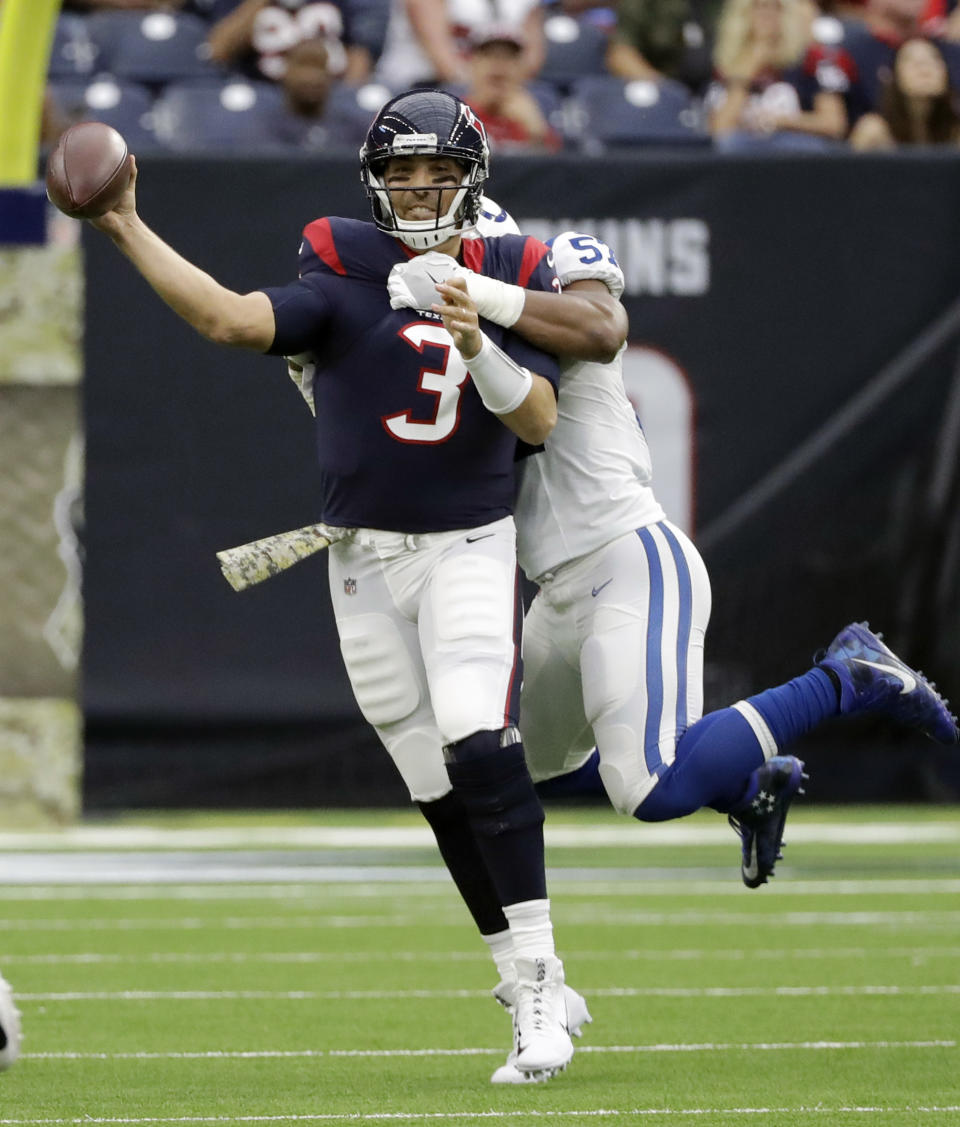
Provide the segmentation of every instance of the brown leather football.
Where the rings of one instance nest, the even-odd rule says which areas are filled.
[[[103,123],[93,121],[74,124],[63,133],[48,161],[46,172],[46,188],[49,199],[63,212],[75,218],[94,218],[104,214],[116,205],[130,181],[132,163],[125,140],[118,131]]]

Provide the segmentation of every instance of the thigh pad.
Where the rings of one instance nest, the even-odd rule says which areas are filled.
[[[338,619],[341,650],[357,703],[367,721],[376,727],[387,726],[402,720],[413,713],[419,704],[421,695],[411,656],[395,623],[386,615],[369,613]]]

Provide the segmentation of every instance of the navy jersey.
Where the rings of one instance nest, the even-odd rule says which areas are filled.
[[[306,227],[300,254],[300,280],[289,285],[265,290],[273,305],[277,332],[270,352],[280,355],[308,354],[315,367],[313,386],[323,521],[331,525],[422,532],[476,527],[513,513],[517,437],[483,405],[464,364],[438,314],[407,309],[391,310],[386,283],[392,266],[413,256],[402,244],[367,222],[323,217]],[[465,265],[478,272],[533,289],[554,289],[554,276],[546,245],[523,235],[464,240],[461,255]],[[557,361],[499,326],[482,320],[481,327],[513,360],[557,384]]]

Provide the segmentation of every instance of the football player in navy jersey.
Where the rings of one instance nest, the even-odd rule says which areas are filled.
[[[95,221],[168,304],[201,334],[216,342],[300,359],[303,389],[316,413],[320,517],[331,529],[329,582],[343,656],[360,709],[378,733],[437,838],[441,853],[502,974],[496,996],[511,1010],[514,1026],[512,1061],[523,1079],[547,1079],[566,1066],[574,1053],[569,1031],[589,1019],[582,999],[564,986],[562,962],[556,957],[544,868],[542,809],[526,765],[517,725],[520,687],[520,601],[513,516],[516,439],[540,445],[555,424],[557,368],[553,357],[492,322],[480,322],[464,281],[453,280],[437,310],[392,309],[385,282],[393,266],[432,249],[459,258],[473,271],[525,288],[550,290],[556,285],[546,246],[523,236],[461,242],[475,223],[489,160],[484,128],[460,99],[435,91],[412,91],[389,101],[375,118],[361,152],[362,173],[375,223],[325,217],[306,226],[300,253],[300,277],[289,285],[241,294],[228,290],[176,253],[144,224],[136,212],[135,177],[117,208]]]

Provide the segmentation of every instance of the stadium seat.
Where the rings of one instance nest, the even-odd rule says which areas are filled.
[[[123,135],[131,151],[135,153],[156,149],[158,144],[154,129],[153,96],[147,88],[136,84],[118,83],[109,76],[101,76],[90,82],[53,82],[48,85],[58,110],[70,122],[96,120],[112,126]]]
[[[540,109],[544,116],[559,132],[562,126],[562,111],[563,97],[557,86],[550,82],[538,78],[527,83],[527,88],[537,102]]]
[[[95,13],[88,18],[91,37],[97,50],[96,71],[109,73],[118,79],[161,86],[166,82],[222,78],[222,72],[209,60],[206,39],[210,27],[200,17],[192,14],[158,10],[153,12],[105,11]]]
[[[157,138],[168,149],[183,152],[207,152],[220,150],[277,151],[284,146],[275,135],[276,115],[284,110],[282,92],[271,83],[252,82],[245,79],[231,79],[215,85],[210,83],[172,83],[166,87],[153,108]]]
[[[546,42],[546,55],[544,64],[538,74],[538,79],[552,84],[564,92],[568,92],[572,84],[579,79],[588,76],[601,76],[606,74],[605,60],[609,36],[603,28],[586,19],[576,19],[568,15],[558,14],[548,16],[544,23],[544,34]]]
[[[361,143],[374,118],[381,108],[392,96],[392,92],[384,85],[372,82],[356,87],[340,81],[331,87],[327,108],[327,113],[331,118],[335,117],[357,130]]]
[[[60,15],[56,22],[48,70],[49,77],[53,80],[63,79],[67,80],[89,75],[93,69],[96,51],[87,29],[86,21],[80,16],[66,13]]]
[[[82,80],[66,80],[58,79],[48,81],[47,88],[61,117],[66,119],[70,124],[80,119],[85,111],[85,92],[89,83]]]
[[[701,107],[684,85],[668,80],[659,82],[625,81],[612,77],[587,76],[574,82],[566,110],[568,136],[585,152],[598,152],[608,148],[643,145],[709,145],[711,139],[704,125]]]
[[[83,119],[100,121],[118,130],[126,140],[129,150],[135,154],[157,149],[159,145],[154,126],[153,95],[146,87],[132,83],[119,83],[106,76],[97,79],[86,87],[83,98]]]

